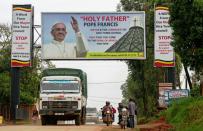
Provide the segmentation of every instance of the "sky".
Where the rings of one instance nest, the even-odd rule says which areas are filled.
[[[78,68],[83,70],[87,73],[88,79],[88,100],[87,107],[96,107],[99,109],[104,106],[106,100],[110,101],[115,108],[122,99],[122,94],[120,88],[122,84],[126,81],[128,73],[128,68],[125,62],[116,60],[112,61],[108,60],[104,61],[98,60],[97,61],[91,60],[81,60],[83,61],[78,60],[72,61],[69,60],[65,61],[52,61],[57,67]],[[115,12],[119,0],[1,0],[0,5],[0,23],[6,23],[11,24],[12,20],[12,4],[32,4],[34,7],[34,25],[41,25],[41,13],[44,12]],[[42,41],[37,41],[38,44]]]

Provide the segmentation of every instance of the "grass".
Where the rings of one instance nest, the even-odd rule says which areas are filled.
[[[184,98],[177,101],[174,101],[170,107],[165,111],[160,114],[165,117],[168,123],[172,124],[175,128],[176,130],[181,131],[203,131],[203,97],[200,97],[196,98]]]

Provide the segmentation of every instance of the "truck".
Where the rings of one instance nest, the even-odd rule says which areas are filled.
[[[75,125],[78,125],[85,124],[86,118],[87,93],[87,76],[85,72],[80,69],[66,68],[55,68],[51,69],[47,69],[43,70],[42,74],[42,78],[40,83],[39,108],[39,112],[41,119],[41,124],[44,125],[57,125],[57,121],[60,120],[75,120]]]

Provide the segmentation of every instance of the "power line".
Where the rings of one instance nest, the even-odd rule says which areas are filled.
[[[123,99],[121,98],[120,98],[116,97],[118,98],[114,97],[105,97],[93,96],[87,96],[89,97],[96,98],[100,98],[105,99],[103,98],[108,99]]]
[[[101,103],[105,103],[107,101],[103,100],[105,101],[99,100],[88,99],[88,101],[98,102]],[[110,103],[117,104],[119,102],[114,102],[110,101]]]
[[[118,81],[116,82],[97,82],[87,83],[90,84],[109,84],[112,83],[110,84],[118,83],[122,83],[127,81]]]

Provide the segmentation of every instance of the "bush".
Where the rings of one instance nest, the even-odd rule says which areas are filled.
[[[200,86],[198,85],[194,85],[193,89],[191,90],[190,95],[193,97],[200,97],[201,96],[200,91]]]
[[[160,114],[165,117],[166,117],[167,122],[168,122],[174,126],[178,131],[196,131],[203,130],[203,97],[198,97],[192,98],[183,98],[177,101],[174,101],[170,107],[165,111]]]

